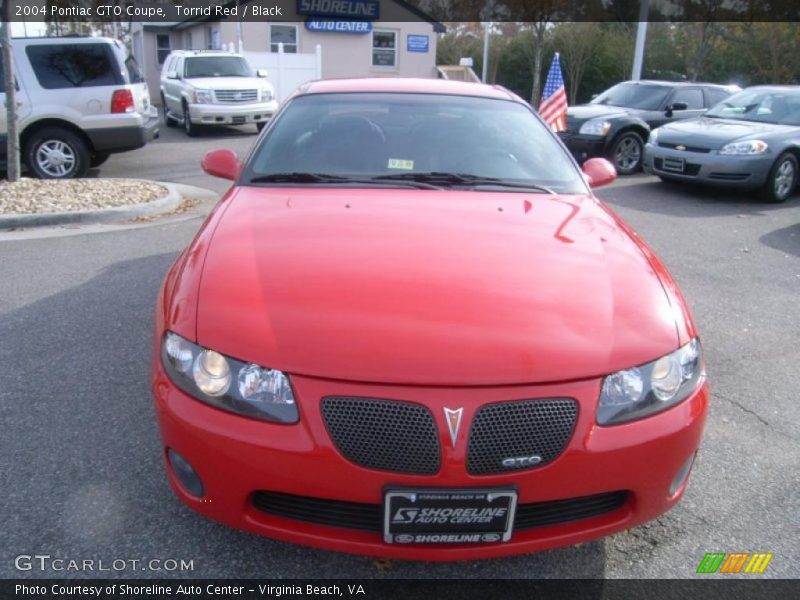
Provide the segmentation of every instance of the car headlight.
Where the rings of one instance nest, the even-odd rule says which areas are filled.
[[[214,101],[213,91],[206,89],[199,89],[194,91],[195,99],[195,103],[213,103]]]
[[[281,423],[295,423],[300,419],[290,381],[283,372],[234,359],[210,349],[203,348],[172,332],[167,332],[162,341],[161,356],[164,367],[170,379],[185,392],[195,398],[218,408],[252,418]]]
[[[700,342],[696,338],[674,352],[647,364],[613,373],[604,379],[598,404],[597,421],[599,425],[612,425],[637,419],[660,412],[681,402],[695,390],[705,375]]]
[[[271,101],[273,97],[273,93],[271,89],[267,88],[262,88],[260,91],[260,101],[263,102],[267,102]]]
[[[657,142],[658,133],[658,129],[654,129],[650,131],[649,136],[647,142],[648,144],[655,145]]]
[[[591,119],[587,121],[580,127],[579,132],[581,134],[601,136],[607,136],[611,126],[610,122],[599,119]]]
[[[745,155],[762,154],[769,148],[766,142],[759,140],[749,140],[751,141],[734,142],[726,145],[718,152],[723,155]]]

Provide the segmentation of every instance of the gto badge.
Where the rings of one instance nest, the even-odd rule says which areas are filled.
[[[444,412],[449,432],[452,445],[454,448],[456,445],[456,441],[460,427],[463,412],[463,408],[453,409],[444,407]]]
[[[686,146],[682,145],[683,144],[679,144],[675,146],[675,149],[680,151],[684,151],[686,150]]]
[[[520,468],[533,466],[540,463],[542,460],[541,456],[533,455],[534,456],[522,457],[512,457],[503,459],[501,463],[504,468]]]

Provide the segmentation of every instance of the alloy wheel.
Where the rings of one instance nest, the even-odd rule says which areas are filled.
[[[55,178],[62,178],[68,176],[74,169],[77,161],[77,157],[73,148],[68,144],[61,140],[45,140],[36,150],[35,159],[38,167],[49,176]]]

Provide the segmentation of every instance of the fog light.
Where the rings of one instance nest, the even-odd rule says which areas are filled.
[[[674,478],[670,486],[668,494],[670,497],[674,496],[687,479],[693,465],[697,453],[695,452],[684,464]]]
[[[199,476],[192,466],[179,454],[170,447],[168,451],[169,462],[173,471],[184,489],[191,495],[200,498],[204,496],[204,486]]]

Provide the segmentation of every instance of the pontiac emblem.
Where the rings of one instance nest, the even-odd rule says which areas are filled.
[[[451,440],[452,446],[455,447],[458,434],[460,428],[461,420],[464,408],[452,409],[444,407],[444,412]]]
[[[682,145],[683,144],[679,144],[675,146],[675,149],[680,151],[684,151],[686,150],[686,146]]]

